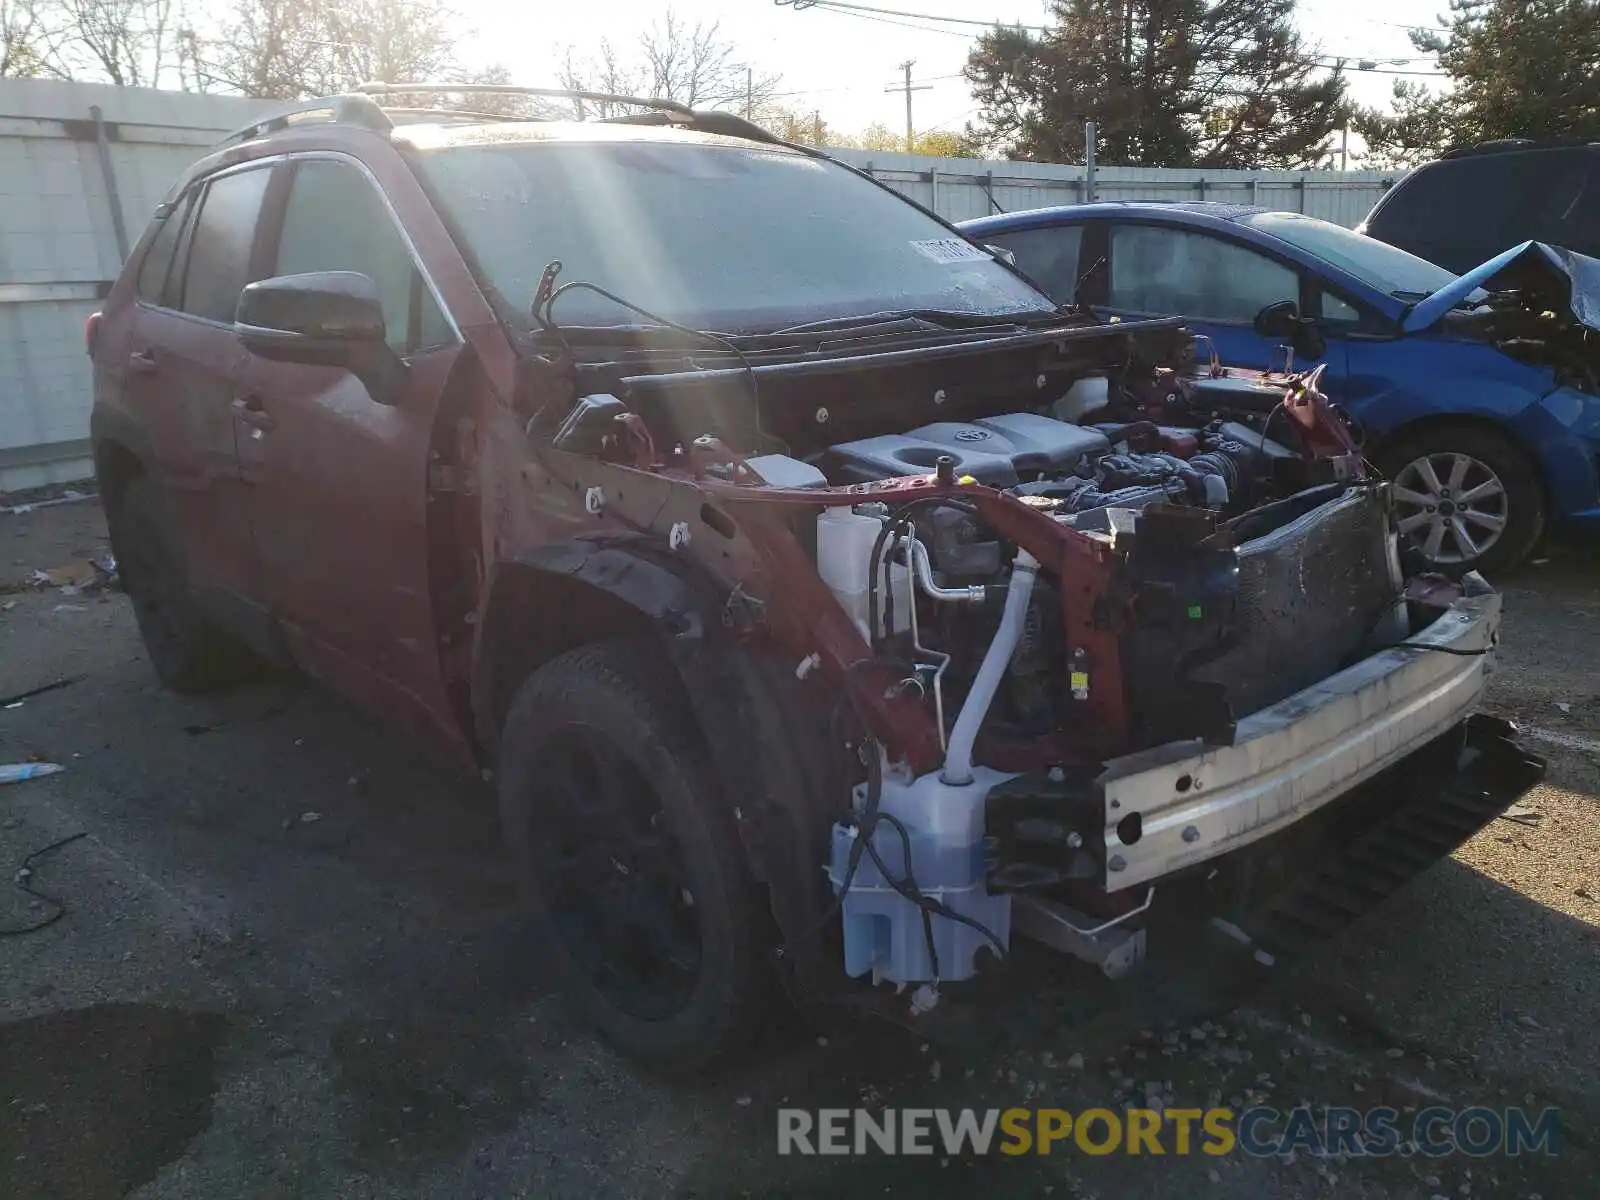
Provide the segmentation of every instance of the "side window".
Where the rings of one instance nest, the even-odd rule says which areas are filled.
[[[1015,254],[1018,266],[1042,287],[1059,304],[1071,304],[1076,296],[1083,226],[1071,225],[1004,233],[984,240],[1011,250]]]
[[[1299,280],[1295,271],[1242,246],[1201,233],[1144,225],[1123,225],[1110,229],[1111,271],[1108,307],[1143,313],[1186,316],[1197,319],[1248,324],[1267,305],[1286,300],[1299,301]]]
[[[1359,321],[1362,315],[1358,309],[1324,288],[1321,292],[1321,316],[1323,320],[1353,324]]]
[[[362,173],[347,164],[325,160],[306,160],[296,166],[280,234],[275,275],[335,270],[360,272],[374,280],[382,305],[389,344],[402,353],[448,343],[453,337],[378,191]]]
[[[136,291],[143,302],[159,306],[169,306],[170,283],[174,283],[171,270],[180,235],[192,209],[193,192],[182,197],[175,203],[173,211],[162,221],[140,264]]]
[[[190,242],[180,306],[187,313],[221,322],[233,322],[240,292],[252,280],[251,261],[258,218],[271,170],[258,168],[216,178],[207,187]]]

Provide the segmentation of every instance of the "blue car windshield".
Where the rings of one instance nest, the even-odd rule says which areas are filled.
[[[1458,278],[1453,272],[1385,243],[1321,220],[1292,213],[1262,213],[1243,218],[1241,223],[1269,234],[1362,280],[1375,289],[1398,299],[1414,301],[1427,297]]]
[[[597,125],[580,139],[467,144],[423,150],[414,160],[489,281],[507,302],[526,312],[548,263],[561,260],[561,282],[586,280],[676,322],[725,331],[771,331],[795,323],[912,309],[951,312],[967,317],[1051,314],[1054,303],[978,247],[912,205],[838,164],[788,150],[666,134],[644,139],[626,127]],[[640,316],[588,291],[563,295],[552,314],[560,324],[616,326],[640,323]]]

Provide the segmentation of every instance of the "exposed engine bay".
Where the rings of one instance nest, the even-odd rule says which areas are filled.
[[[988,486],[1107,550],[1106,573],[1094,581],[1053,575],[958,496],[826,508],[815,524],[818,571],[882,662],[902,677],[895,686],[932,701],[945,758],[940,772],[909,778],[886,763],[857,792],[861,818],[837,825],[829,876],[844,898],[846,971],[901,983],[967,977],[979,955],[1005,939],[1015,897],[1027,898],[1026,914],[1095,912],[1114,924],[1132,911],[1130,900],[1104,903],[1110,854],[1090,768],[1071,765],[1074,756],[1096,759],[1097,700],[1108,690],[1126,719],[1128,750],[1184,739],[1228,744],[1239,718],[1276,702],[1409,632],[1384,489],[1366,482],[1352,440],[1341,454],[1319,455],[1291,418],[1279,422],[1293,449],[1263,432],[1291,399],[1316,415],[1315,431],[1338,449],[1341,421],[1307,377],[1282,388],[1232,386],[1237,411],[1196,411],[1192,385],[1162,413],[1201,417],[1194,427],[1138,421],[1094,422],[1110,405],[1092,404],[1081,425],[1037,412],[1002,413],[829,446],[819,457],[820,473],[836,487],[918,477]],[[945,920],[920,937],[921,907],[893,882],[908,877],[934,892]],[[1082,398],[1063,397],[1054,408],[1066,415]],[[1102,963],[1119,972],[1126,965],[1108,952]],[[1138,840],[1137,816],[1124,835]]]
[[[1463,592],[1437,579],[1420,590],[1404,577],[1386,486],[1366,476],[1358,433],[1318,389],[1320,371],[1284,377],[1161,364],[1149,345],[1106,326],[1101,347],[1051,348],[1044,360],[982,358],[900,367],[875,378],[843,365],[834,376],[811,364],[644,373],[623,360],[582,372],[588,392],[557,414],[530,417],[558,453],[551,466],[598,516],[626,499],[628,525],[662,534],[673,552],[699,557],[728,596],[721,620],[737,637],[773,640],[793,656],[795,679],[828,700],[830,738],[853,790],[838,802],[823,862],[841,920],[845,975],[906,986],[967,979],[1007,949],[1013,928],[1120,975],[1144,954],[1138,918],[1153,901],[1151,880],[1249,841],[1283,821],[1241,773],[1237,795],[1218,795],[1214,826],[1145,824],[1147,805],[1109,798],[1108,779],[1141,776],[1170,758],[1239,747],[1244,723],[1430,627]],[[1376,751],[1348,741],[1350,779],[1406,752],[1397,740]],[[1189,770],[1176,787],[1184,804],[1212,782]],[[1281,795],[1332,797],[1340,788],[1324,781],[1319,792],[1284,783]],[[1152,323],[1149,339],[1170,352],[1169,323]],[[732,407],[728,389],[749,388],[743,408]],[[1492,637],[1499,608],[1472,635]],[[718,411],[721,433],[700,433]],[[1438,702],[1466,704],[1466,690]]]
[[[1459,304],[1448,315],[1449,325],[1458,332],[1487,342],[1517,361],[1553,367],[1560,383],[1600,396],[1600,261],[1564,248],[1531,241],[1502,254],[1459,279],[1453,289]]]

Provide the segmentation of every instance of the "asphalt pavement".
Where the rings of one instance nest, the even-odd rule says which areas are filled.
[[[981,1046],[932,1045],[894,1029],[840,1022],[814,1028],[779,1014],[759,1052],[716,1083],[679,1084],[641,1074],[596,1042],[547,991],[538,950],[518,930],[488,791],[427,761],[414,746],[317,686],[285,679],[202,700],[162,691],[143,656],[127,601],[80,566],[105,553],[103,521],[93,503],[0,515],[0,697],[71,680],[0,711],[0,763],[40,758],[65,766],[59,775],[0,787],[0,1197],[454,1196],[1048,1196],[1154,1197],[1568,1197],[1594,1194],[1600,1021],[1600,559],[1559,551],[1509,580],[1502,656],[1490,708],[1515,719],[1551,767],[1546,784],[1289,978],[1218,1008],[1201,987],[1163,1023],[1138,1002],[1154,993],[1136,976],[1114,987],[1071,970]],[[1560,1153],[1512,1158],[1089,1156],[1069,1150],[1012,1160],[779,1157],[775,1133],[778,1108],[1147,1104],[1234,1104],[1560,1108]]]

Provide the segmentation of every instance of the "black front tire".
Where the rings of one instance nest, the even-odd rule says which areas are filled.
[[[502,824],[535,940],[571,1005],[620,1051],[654,1068],[677,1072],[702,1072],[750,1044],[770,999],[762,907],[728,808],[715,782],[702,737],[691,720],[673,668],[652,642],[626,640],[581,647],[543,665],[519,688],[503,725],[497,777]],[[597,946],[613,937],[629,939],[629,956],[647,959],[677,946],[676,968],[692,961],[693,971],[638,971],[643,984],[618,985],[635,967]],[[646,887],[646,905],[607,899],[621,890]],[[641,841],[658,847],[649,863],[633,856]],[[636,830],[633,843],[611,837],[625,824]],[[569,865],[585,855],[586,869]],[[577,759],[596,760],[579,770]]]
[[[260,664],[243,646],[206,619],[197,608],[190,593],[181,545],[165,496],[157,482],[141,474],[127,481],[108,508],[108,525],[122,589],[130,596],[147,653],[161,681],[178,692],[201,693],[219,690],[255,676]]]
[[[1403,538],[1420,551],[1432,569],[1457,577],[1475,569],[1491,577],[1512,570],[1531,553],[1544,532],[1546,513],[1544,486],[1534,462],[1509,438],[1493,430],[1471,425],[1439,425],[1402,434],[1381,446],[1375,460],[1383,474],[1395,484],[1396,508]],[[1465,467],[1454,496],[1434,492],[1450,493],[1450,478],[1459,464]],[[1455,531],[1458,525],[1473,541],[1482,541],[1481,549],[1464,546]],[[1460,505],[1463,493],[1474,497],[1469,503],[1474,510],[1467,514]],[[1437,553],[1430,553],[1428,539],[1438,528]]]

